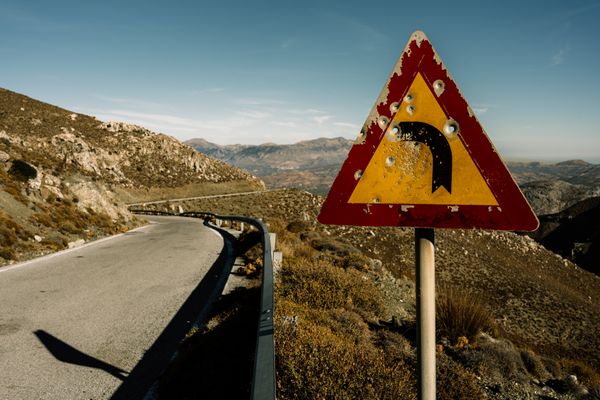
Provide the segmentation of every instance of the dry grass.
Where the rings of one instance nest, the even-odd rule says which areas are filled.
[[[493,316],[489,310],[481,301],[479,297],[468,292],[464,291],[459,291],[455,289],[446,288],[439,291],[436,303],[436,327],[438,336],[447,338],[452,344],[456,344],[461,336],[471,341],[481,332],[491,333],[497,336],[497,328]]]
[[[371,372],[368,363],[384,367],[394,360],[414,374],[414,336],[404,328],[410,325],[403,319],[399,325],[376,322],[376,313],[347,293],[365,277],[376,284],[375,290],[386,295],[386,305],[395,298],[389,295],[390,287],[377,278],[378,270],[365,262],[377,258],[386,268],[394,269],[397,280],[414,270],[412,231],[397,229],[366,229],[354,227],[321,226],[315,222],[315,212],[320,202],[301,192],[290,191],[248,196],[244,198],[209,199],[184,203],[184,208],[258,216],[269,222],[270,230],[277,233],[277,248],[284,252],[284,263],[276,296],[276,342],[279,395],[283,398],[411,398],[385,391],[386,384],[373,377],[358,390],[348,381],[352,378],[362,383]],[[594,370],[597,350],[593,327],[597,325],[589,315],[596,315],[596,289],[586,277],[541,250],[535,250],[540,265],[531,262],[531,247],[514,235],[481,232],[443,231],[439,236],[440,262],[435,268],[440,282],[451,287],[465,287],[468,291],[442,296],[440,303],[445,303],[447,330],[456,333],[443,335],[453,342],[438,354],[438,399],[480,399],[482,389],[489,398],[524,398],[533,393],[532,379],[543,382],[573,373],[587,386],[596,381]],[[345,243],[361,251],[342,254]],[[480,298],[471,293],[479,293],[494,310],[493,316]],[[524,390],[517,396],[512,396],[513,382]],[[369,293],[371,289],[361,283],[359,292]],[[378,364],[377,351],[382,351],[382,363]],[[498,317],[500,328],[494,324],[494,316]],[[564,339],[546,341],[547,337]],[[481,331],[493,334],[476,335]],[[581,320],[581,326],[571,322]],[[438,327],[445,325],[438,319]]]
[[[350,269],[346,270],[340,267],[336,267],[326,260],[318,260],[302,258],[285,261],[281,276],[281,296],[286,299],[302,305],[317,309],[331,309],[343,307],[347,305],[354,305],[359,308],[381,316],[384,309],[383,300],[375,284],[358,271]]]
[[[379,319],[384,309],[383,299],[378,289],[365,273],[351,267],[368,262],[368,257],[358,256],[346,259],[346,268],[334,265],[340,260],[339,256],[318,251],[300,239],[299,234],[310,229],[309,225],[300,223],[286,224],[282,220],[274,219],[269,222],[269,229],[277,233],[277,248],[284,253],[284,262],[276,292],[276,324],[275,331],[277,367],[277,382],[278,398],[285,399],[347,398],[374,399],[412,399],[416,396],[411,355],[406,342],[400,335],[390,332],[378,334],[370,329],[370,323]]]
[[[48,198],[50,204],[40,205],[41,210],[30,217],[31,222],[56,230],[64,234],[79,235],[85,231],[93,228],[97,229],[106,234],[113,234],[122,231],[124,222],[125,221],[113,222],[108,215],[96,212],[90,208],[83,210],[78,207],[70,199],[64,199]]]
[[[437,356],[437,369],[436,394],[438,399],[458,399],[481,400],[486,398],[478,385],[474,374],[442,354]]]
[[[0,247],[0,257],[5,259],[8,260],[14,260],[17,258],[16,255],[15,251],[11,248],[2,246],[4,247]]]
[[[600,386],[600,374],[595,370],[591,366],[585,362],[580,360],[567,359],[560,362],[563,373],[577,376],[580,382],[589,387],[596,386]]]
[[[25,242],[34,235],[6,214],[0,211],[0,256],[6,260],[17,260],[18,258],[17,250],[23,247],[22,242]]]
[[[285,300],[278,303],[276,322],[277,380],[278,399],[323,399],[327,398],[368,399],[415,399],[414,377],[410,368],[403,360],[391,358],[380,348],[373,343],[368,326],[359,315],[350,310],[332,310],[323,313]]]
[[[17,182],[10,180],[6,180],[4,183],[4,191],[9,194],[13,196],[14,199],[25,205],[29,204],[29,199],[23,194],[22,183]]]

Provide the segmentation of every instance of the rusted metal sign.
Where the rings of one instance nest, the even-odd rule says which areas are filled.
[[[429,227],[436,228],[475,228],[532,231],[539,226],[538,220],[466,101],[424,33],[419,31],[413,34],[376,102],[338,175],[320,212],[319,221],[328,224]]]

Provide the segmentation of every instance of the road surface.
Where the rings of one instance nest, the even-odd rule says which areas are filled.
[[[215,281],[224,259],[230,257],[230,243],[197,219],[172,217],[148,217],[152,224],[110,239],[14,267],[0,268],[0,399],[74,399],[137,398],[143,395],[169,358],[177,343],[199,313]]]

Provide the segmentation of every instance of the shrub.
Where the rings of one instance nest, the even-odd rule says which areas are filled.
[[[31,216],[30,219],[47,227],[53,227],[54,225],[53,221],[51,217],[48,213],[44,211],[44,212],[37,213]]]
[[[46,248],[54,251],[61,250],[67,247],[67,241],[63,238],[59,236],[53,236],[42,240],[41,244],[45,246]]]
[[[4,226],[0,226],[0,242],[4,245],[10,246],[14,245],[17,241],[17,237],[15,233],[11,230],[7,228]]]
[[[351,313],[340,311],[333,315],[324,315],[309,309],[282,300],[277,310],[276,323],[277,381],[278,399],[320,399],[329,398],[372,399],[386,398],[395,399],[415,399],[414,377],[409,368],[402,360],[387,358],[385,352],[369,341],[369,330],[359,317]],[[328,324],[335,325],[333,329]]]
[[[536,355],[533,351],[529,350],[521,350],[520,354],[524,365],[528,372],[533,376],[537,378],[544,379],[548,378],[549,374],[545,367],[543,362],[540,357]]]
[[[360,254],[361,252],[355,247],[351,245],[332,238],[321,238],[319,239],[315,239],[311,241],[312,247],[319,251],[329,253],[337,256],[342,257],[346,256],[350,254]]]
[[[18,201],[24,204],[28,204],[29,199],[25,196],[24,196],[18,183],[17,183],[13,181],[9,181],[5,183],[4,191],[10,194]]]
[[[453,344],[457,343],[459,337],[465,337],[471,341],[478,334],[482,332],[488,332],[497,335],[497,328],[493,316],[490,312],[482,303],[478,297],[470,293],[446,288],[441,290],[437,297],[436,308],[436,328],[439,337],[446,337]]]
[[[569,359],[565,360],[561,360],[561,365],[563,373],[568,374],[576,375],[580,382],[587,386],[596,386],[600,385],[600,374],[584,361],[578,360]]]
[[[521,353],[512,342],[505,339],[495,339],[486,334],[481,334],[474,339],[474,344],[460,349],[454,348],[448,348],[447,351],[452,358],[458,361],[466,368],[482,376],[486,376],[489,381],[499,383],[509,380],[513,380],[519,382],[527,382],[529,378],[528,372],[521,357]]]
[[[60,231],[64,233],[68,233],[75,234],[81,233],[81,229],[77,227],[72,223],[68,221],[65,222],[64,221],[60,227]]]
[[[107,215],[103,213],[97,213],[91,208],[87,208],[86,210],[88,214],[88,221],[93,225],[105,229],[109,228],[114,225],[111,218]]]
[[[477,383],[474,375],[459,364],[451,360],[442,354],[438,354],[437,361],[436,398],[440,400],[450,400],[461,399],[478,400],[486,398]]]
[[[0,247],[0,257],[5,259],[8,260],[16,260],[16,254],[14,250],[12,248],[8,247]]]
[[[344,268],[354,268],[358,270],[364,270],[362,271],[368,270],[369,266],[371,262],[369,258],[360,253],[353,253],[344,257],[341,261],[341,266]]]
[[[289,223],[286,228],[289,231],[293,233],[298,233],[311,230],[312,226],[309,222],[301,220],[296,220]]]
[[[345,270],[335,266],[323,260],[319,260],[300,258],[295,259],[293,264],[284,258],[284,266],[281,272],[281,296],[296,303],[306,305],[312,308],[327,309],[341,308],[348,304],[352,304],[361,309],[381,315],[384,309],[384,305],[379,290],[371,280],[364,279],[362,273],[352,269]]]

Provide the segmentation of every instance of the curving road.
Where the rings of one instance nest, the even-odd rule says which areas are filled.
[[[231,256],[231,243],[216,232],[204,226],[201,220],[175,217],[148,217],[152,224],[107,240],[102,240],[83,247],[46,257],[14,267],[0,268],[0,399],[99,399],[112,398],[135,399],[143,395],[171,356],[177,343],[199,314],[206,311],[204,305],[225,274],[218,272]]]

